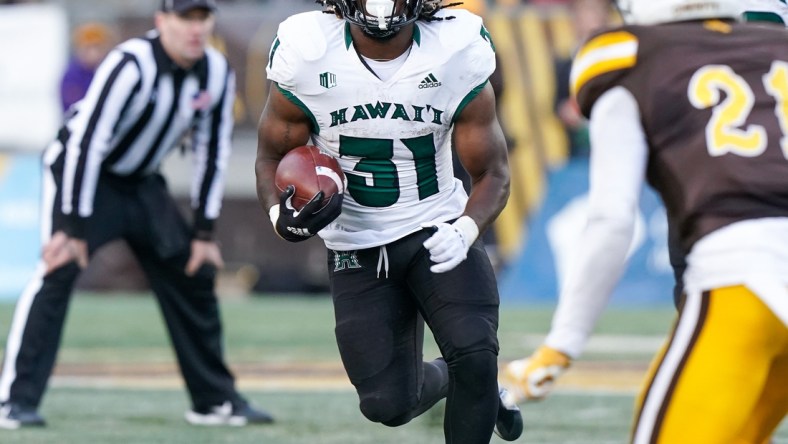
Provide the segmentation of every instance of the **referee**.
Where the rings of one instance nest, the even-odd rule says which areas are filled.
[[[192,403],[185,420],[200,425],[271,423],[271,416],[253,407],[236,392],[234,378],[224,361],[222,329],[214,286],[216,269],[223,266],[220,250],[212,237],[214,222],[219,214],[233,126],[234,74],[224,56],[206,44],[215,24],[214,0],[164,0],[154,19],[156,30],[118,45],[99,67],[84,99],[74,105],[58,137],[44,152],[42,231],[42,262],[18,301],[7,342],[0,381],[0,427],[9,429],[46,424],[37,411],[53,368],[74,283],[90,256],[109,241],[125,239],[140,262],[160,305]],[[193,225],[189,225],[179,211],[158,169],[164,156],[184,143],[190,146],[195,163],[192,191]]]

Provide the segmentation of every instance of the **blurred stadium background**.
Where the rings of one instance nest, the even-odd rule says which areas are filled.
[[[518,302],[551,302],[555,296],[557,281],[582,223],[583,195],[588,180],[583,156],[570,157],[568,135],[554,113],[558,84],[555,60],[568,60],[577,40],[570,2],[591,3],[597,0],[545,0],[528,2],[516,0],[466,0],[465,5],[483,15],[496,43],[503,86],[499,104],[501,118],[511,143],[512,195],[487,242],[500,271],[502,298]],[[81,24],[95,20],[110,25],[121,40],[152,28],[152,14],[160,0],[46,0],[20,2],[0,7],[0,172],[0,242],[8,246],[0,255],[0,299],[14,299],[28,277],[38,255],[38,154],[54,136],[61,117],[56,89],[69,53],[70,31]],[[265,63],[278,22],[292,13],[319,8],[312,0],[221,0],[215,44],[227,54],[238,74],[237,124],[223,213],[217,230],[228,266],[220,284],[230,292],[326,292],[323,244],[317,239],[295,245],[278,241],[256,201],[253,166],[256,148],[256,124],[266,98]],[[646,196],[637,244],[633,248],[632,266],[614,302],[664,304],[671,277],[665,249],[665,225],[661,207],[653,196]],[[80,280],[79,288],[91,290],[143,290],[148,284],[120,241],[103,249]],[[165,173],[174,191],[185,203],[189,184],[189,157],[174,154],[165,163]]]

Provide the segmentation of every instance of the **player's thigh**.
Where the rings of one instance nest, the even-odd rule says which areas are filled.
[[[416,305],[398,279],[391,279],[377,273],[376,266],[380,253],[378,248],[347,252],[328,251],[329,272],[335,319],[335,334],[341,358],[350,379],[357,387],[362,381],[372,378],[392,383],[389,379],[399,372],[398,378],[414,372],[420,366],[423,337],[423,327]]]
[[[447,360],[451,360],[453,356],[484,350],[490,350],[497,354],[498,350],[497,332],[499,319],[499,297],[495,275],[487,255],[481,242],[476,241],[468,253],[467,258],[454,269],[444,273],[434,273],[430,271],[429,252],[424,248],[416,255],[408,279],[408,284],[418,300],[425,318],[439,346]]]
[[[788,327],[781,340],[785,345],[782,353],[773,362],[765,385],[751,417],[736,444],[757,444],[768,443],[771,435],[788,414]],[[774,342],[779,342],[780,338],[776,337]]]
[[[702,293],[688,294],[673,333],[663,354],[659,355],[652,368],[636,421],[633,443],[732,443],[751,416],[769,376],[771,364],[781,347],[774,342],[774,335],[785,327],[759,298],[743,286],[718,289]]]

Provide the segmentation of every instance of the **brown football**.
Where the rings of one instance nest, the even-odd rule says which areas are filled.
[[[324,192],[323,203],[327,203],[329,198],[336,193],[343,193],[345,189],[345,176],[335,158],[322,152],[315,146],[306,145],[292,149],[282,158],[277,168],[275,178],[275,184],[280,193],[290,185],[295,185],[295,194],[291,201],[294,208],[299,210],[307,203],[320,191]]]

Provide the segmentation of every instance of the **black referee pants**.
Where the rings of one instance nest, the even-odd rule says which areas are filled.
[[[194,277],[188,277],[184,270],[190,254],[191,231],[169,193],[163,177],[156,175],[133,181],[102,174],[97,188],[93,214],[88,221],[86,239],[91,256],[100,246],[117,239],[123,239],[128,243],[142,267],[157,299],[174,347],[182,374],[195,409],[203,409],[229,401],[236,403],[241,400],[234,387],[234,378],[223,360],[223,340],[218,302],[214,291],[215,269],[204,265]],[[44,266],[39,264],[36,274],[18,300],[7,343],[2,374],[0,378],[0,400],[38,408],[54,365],[73,288],[80,271],[79,267],[72,263],[44,276]],[[53,183],[60,183],[57,170],[45,169],[42,227],[51,227],[43,236],[44,244],[53,233],[62,228],[63,215],[60,211],[60,192]]]

